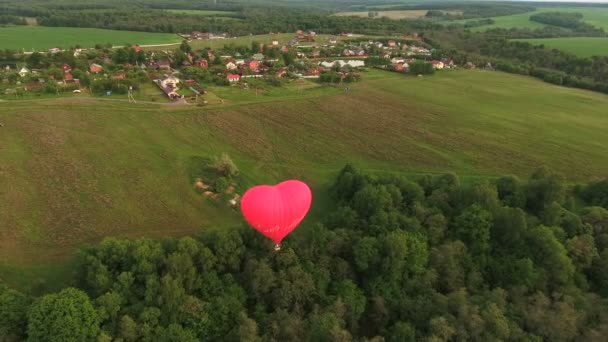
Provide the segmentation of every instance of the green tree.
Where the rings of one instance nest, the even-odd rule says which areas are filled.
[[[411,324],[404,322],[397,322],[390,330],[387,340],[389,342],[413,342],[417,341],[416,336],[416,330]]]
[[[486,258],[490,250],[490,230],[492,226],[492,217],[491,213],[483,209],[478,204],[474,204],[462,212],[454,221],[454,227],[456,236],[466,244],[473,257],[475,257],[480,265],[484,266],[487,261]]]
[[[527,203],[528,208],[537,213],[544,209],[548,205],[554,202],[561,203],[564,199],[565,191],[564,178],[561,174],[553,173],[546,169],[542,168],[533,173],[526,187]]]
[[[100,333],[98,315],[90,301],[89,297],[83,292],[74,288],[67,288],[56,294],[50,294],[44,296],[34,304],[29,312],[27,333],[28,335],[28,341],[63,341],[61,342],[72,341],[76,342],[83,341],[94,341]]]
[[[1,283],[0,284],[0,341],[15,341],[24,340],[25,336],[27,321],[27,313],[31,302],[29,298],[23,294],[8,288]]]
[[[120,321],[119,336],[128,342],[137,340],[139,335],[138,332],[138,327],[136,322],[128,315],[123,315]]]
[[[236,165],[232,160],[228,154],[224,153],[222,155],[214,160],[213,165],[217,170],[227,177],[233,177],[238,175],[239,171]]]
[[[345,280],[338,285],[337,296],[342,299],[346,307],[346,313],[345,318],[350,331],[356,331],[358,326],[358,322],[365,310],[366,304],[366,297],[362,290],[360,290],[356,284],[350,280]]]
[[[183,40],[180,45],[180,50],[185,53],[191,53],[192,51],[192,49],[186,40]]]

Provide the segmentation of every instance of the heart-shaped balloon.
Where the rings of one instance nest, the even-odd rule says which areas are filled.
[[[288,180],[275,186],[263,185],[257,186],[250,189],[243,195],[241,202],[241,209],[245,218],[250,225],[264,235],[272,240],[278,245],[303,219],[307,213],[311,205],[312,195],[310,189],[305,183],[295,180]]]

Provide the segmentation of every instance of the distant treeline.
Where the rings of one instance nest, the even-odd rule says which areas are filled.
[[[583,33],[587,33],[591,35],[604,34],[604,30],[601,28],[597,28],[582,21],[583,15],[579,13],[553,12],[546,12],[537,14],[531,16],[530,20],[544,24],[562,27],[574,30]]]
[[[24,18],[16,16],[8,15],[0,15],[0,25],[6,24],[19,25],[27,25],[27,21]]]
[[[300,29],[332,34],[343,32],[353,32],[378,35],[382,35],[400,33],[404,34],[413,30],[438,29],[442,26],[428,21],[398,21],[387,19],[372,20],[367,18],[328,16],[328,12],[317,10],[297,10],[280,7],[250,7],[235,15],[239,20],[227,20],[220,18],[169,13],[159,10],[136,9],[130,10],[113,9],[109,10],[55,11],[38,14],[39,25],[50,26],[89,27],[124,30],[176,33],[195,31],[227,32],[232,35],[239,36],[251,34],[266,34],[270,32],[293,32]]]
[[[608,180],[570,187],[561,175],[540,169],[525,182],[512,175],[464,186],[455,174],[428,175],[415,180],[395,175],[378,176],[363,173],[348,165],[339,174],[330,190],[332,207],[321,221],[287,238],[280,253],[272,251],[272,243],[250,228],[213,229],[192,237],[159,241],[107,238],[99,244],[84,248],[78,257],[73,287],[37,298],[0,284],[0,335],[4,341],[252,341],[554,341],[602,341],[608,333]]]

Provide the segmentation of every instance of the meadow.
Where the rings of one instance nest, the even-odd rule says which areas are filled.
[[[522,41],[537,45],[543,45],[548,48],[552,48],[562,50],[571,53],[580,57],[605,56],[608,56],[608,38],[598,37],[565,37],[563,38],[549,38],[527,39],[520,39],[517,41]]]
[[[103,44],[110,43],[116,46],[131,44],[147,45],[148,44],[164,44],[181,42],[177,35],[165,33],[157,33],[111,30],[87,28],[48,27],[38,26],[12,26],[10,27],[0,27],[0,49],[7,49],[31,51],[39,51],[57,47],[66,48],[77,46],[85,47],[93,47],[97,44]]]
[[[608,174],[608,135],[608,95],[554,86],[531,78],[495,72],[477,71],[445,71],[430,77],[415,78],[382,71],[370,71],[347,92],[340,87],[328,88],[312,84],[292,85],[283,90],[255,95],[253,89],[211,89],[212,95],[227,100],[204,107],[141,103],[133,105],[123,101],[78,97],[30,101],[0,101],[0,186],[0,275],[11,283],[29,284],[42,276],[52,282],[57,273],[69,270],[69,257],[84,243],[94,243],[105,236],[154,238],[192,234],[203,229],[227,229],[242,224],[239,214],[221,201],[217,202],[195,193],[190,173],[192,161],[228,153],[240,168],[243,187],[298,177],[312,184],[315,199],[311,216],[304,222],[304,227],[313,223],[320,213],[333,205],[325,191],[343,165],[350,162],[369,172],[392,172],[414,177],[428,173],[455,171],[465,181],[491,178],[505,173],[525,177],[541,164],[564,173],[570,181],[585,181]]]
[[[547,12],[575,12],[583,14],[583,21],[594,26],[608,30],[608,7],[563,7],[559,6],[557,7],[540,7],[536,11],[508,16],[501,16],[492,18],[495,22],[494,24],[472,28],[471,31],[483,31],[494,28],[503,28],[507,29],[512,28],[528,28],[532,29],[544,27],[546,25],[528,20],[531,16],[538,13]],[[455,22],[465,22],[470,20],[461,20]]]

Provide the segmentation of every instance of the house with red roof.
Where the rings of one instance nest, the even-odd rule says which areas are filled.
[[[62,68],[62,69],[64,73],[68,73],[71,72],[72,68],[69,64],[65,63],[64,63],[61,68]]]
[[[203,58],[198,58],[194,63],[195,66],[197,67],[204,68],[208,68],[208,62],[207,60]]]
[[[245,66],[246,64],[248,68],[253,71],[258,70],[260,66],[260,61],[253,59],[249,59],[245,61]]]
[[[138,45],[135,45],[133,46],[130,47],[136,52],[140,52],[141,51],[141,47]]]
[[[90,65],[90,69],[89,69],[91,73],[98,73],[102,71],[103,71],[103,67],[101,65],[94,63]]]
[[[232,83],[237,82],[239,82],[241,77],[239,74],[228,74],[227,77],[228,81]]]
[[[114,80],[122,80],[126,78],[126,76],[124,72],[119,72],[111,78]]]

